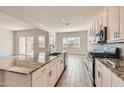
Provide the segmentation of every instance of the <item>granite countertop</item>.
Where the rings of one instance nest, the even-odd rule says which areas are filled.
[[[111,58],[95,58],[98,60],[105,66],[110,70],[121,79],[124,81],[124,60],[117,59]],[[108,60],[111,61],[112,64],[111,64],[107,62]]]
[[[9,71],[22,74],[29,74],[33,72],[39,68],[45,65],[61,55],[62,54],[68,52],[66,51],[62,51],[61,54],[60,54],[56,56],[49,55],[45,53],[41,53],[33,55],[18,55],[10,56],[2,58],[0,58],[0,70]]]

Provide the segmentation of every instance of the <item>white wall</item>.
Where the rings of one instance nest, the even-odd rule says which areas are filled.
[[[75,48],[71,49],[73,48],[69,49],[71,48],[67,49],[68,51],[68,53],[73,54],[84,54],[87,50],[87,31],[79,31],[75,32],[66,32],[60,33],[56,33],[56,45],[57,49],[56,47],[57,51],[60,51],[66,48],[63,48],[63,42],[62,44],[63,38],[64,37],[80,37],[80,48]]]
[[[0,28],[0,57],[12,55],[13,53],[13,33],[14,32],[10,31],[3,29]]]

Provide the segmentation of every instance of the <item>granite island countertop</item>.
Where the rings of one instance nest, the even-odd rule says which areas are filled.
[[[15,55],[6,57],[0,58],[0,70],[13,72],[16,73],[24,74],[26,75],[31,73],[43,66],[55,59],[61,55],[67,52],[68,51],[62,51],[61,54],[60,54],[56,56],[49,55],[45,53],[41,53],[33,55]]]
[[[124,81],[124,60],[111,58],[95,58],[98,60],[106,67],[116,75],[121,79]],[[109,60],[111,62],[113,63],[111,64],[110,65],[107,61]]]

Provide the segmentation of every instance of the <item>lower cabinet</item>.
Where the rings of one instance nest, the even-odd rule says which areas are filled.
[[[110,69],[108,69],[101,63],[97,60],[96,59],[95,68],[95,83],[97,87],[111,87],[111,71],[108,70]]]
[[[102,85],[102,75],[101,68],[102,70],[101,66],[97,60],[96,59],[95,66],[95,83],[97,87],[101,87]]]
[[[58,58],[56,66],[57,68],[57,73],[56,78],[59,78],[62,72],[61,69],[61,60],[59,59]]]
[[[39,77],[39,78],[32,82],[32,87],[48,87],[48,73],[44,73],[44,74]]]
[[[48,80],[49,87],[53,87],[55,85],[56,81],[56,73],[57,71],[56,66],[56,62],[55,61],[57,60],[54,60],[54,62],[50,63],[50,67]]]
[[[103,67],[102,72],[102,87],[111,87],[111,82],[112,84],[111,79],[111,71],[105,67]]]
[[[95,63],[95,81],[96,87],[124,87],[124,81],[116,75],[106,67],[98,60],[96,60]]]
[[[32,87],[47,87],[49,85],[48,82],[49,77],[48,79],[49,73],[49,64],[46,65],[32,73]]]
[[[32,86],[35,87],[54,87],[57,81],[62,73],[64,69],[64,58],[63,60],[64,56],[62,55],[60,56],[49,63],[36,71],[32,74]]]

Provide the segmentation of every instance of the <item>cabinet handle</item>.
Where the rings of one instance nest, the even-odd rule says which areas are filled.
[[[63,60],[61,58],[61,63],[63,63]]]
[[[114,39],[115,37],[115,31],[114,33]]]
[[[100,72],[98,70],[98,76],[100,79],[101,75],[100,77]]]
[[[49,77],[53,76],[52,75],[52,69],[49,73]]]
[[[117,37],[119,37],[119,32],[117,32]]]
[[[117,37],[118,32],[115,32],[115,36],[117,39],[118,35]]]

